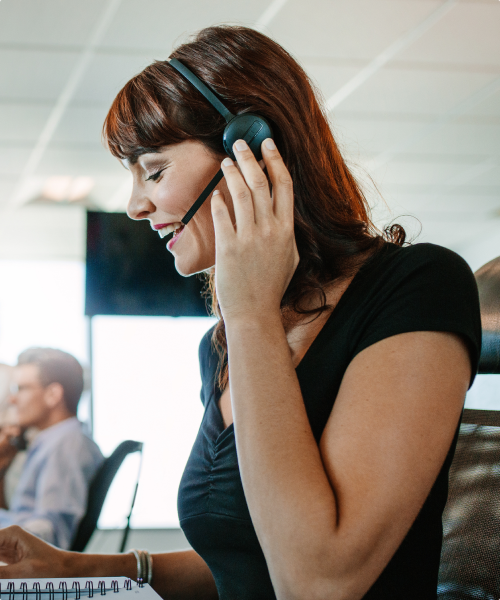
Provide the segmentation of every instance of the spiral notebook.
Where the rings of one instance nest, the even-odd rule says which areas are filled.
[[[147,584],[137,583],[125,577],[112,577],[88,578],[70,578],[62,579],[58,578],[14,579],[0,579],[0,599],[6,600],[86,600],[91,597],[95,600],[128,600],[157,600],[161,597]],[[101,596],[108,596],[108,599],[102,599]]]

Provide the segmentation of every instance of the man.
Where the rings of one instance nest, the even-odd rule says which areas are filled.
[[[64,351],[48,348],[31,348],[21,353],[13,373],[13,393],[11,400],[17,410],[18,428],[6,428],[0,432],[0,527],[17,524],[45,540],[61,548],[68,549],[86,509],[89,485],[104,458],[95,443],[82,432],[81,425],[76,416],[78,403],[83,389],[83,369],[74,357]],[[39,433],[29,448],[20,479],[9,508],[5,506],[3,495],[3,479],[6,470],[22,441],[21,432],[32,427],[38,429]]]

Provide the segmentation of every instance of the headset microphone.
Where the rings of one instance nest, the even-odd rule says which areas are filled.
[[[212,90],[211,90],[179,60],[173,58],[168,60],[172,67],[195,87],[219,113],[223,116],[227,123],[223,133],[223,148],[232,159],[236,160],[232,148],[234,143],[240,139],[244,139],[258,161],[262,159],[261,144],[265,139],[273,137],[272,129],[268,121],[263,117],[250,113],[234,115],[228,110]],[[191,207],[182,220],[184,226],[188,223],[206,199],[212,192],[223,177],[222,170],[219,170]]]

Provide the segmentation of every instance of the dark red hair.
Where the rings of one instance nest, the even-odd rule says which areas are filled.
[[[230,111],[236,114],[248,112],[260,114],[271,122],[277,145],[293,180],[295,205],[295,232],[300,262],[282,301],[282,308],[304,313],[320,313],[328,308],[323,287],[333,280],[352,274],[366,255],[382,246],[385,240],[401,245],[405,242],[405,230],[396,224],[381,234],[372,223],[366,198],[342,157],[314,88],[305,71],[280,45],[257,31],[239,26],[218,26],[202,29],[191,41],[180,46],[171,55],[185,64],[218,94]],[[217,155],[224,156],[222,137],[225,121],[196,89],[164,61],[156,61],[128,82],[116,97],[105,120],[103,131],[108,147],[114,156],[135,161],[142,153],[159,151],[161,147],[190,139],[201,141]],[[212,337],[220,355],[219,386],[224,387],[227,382],[227,348],[224,325],[216,298],[213,273],[210,273],[208,285],[212,298],[212,312],[220,318]],[[304,302],[312,293],[319,294],[322,306],[311,311],[305,309]]]

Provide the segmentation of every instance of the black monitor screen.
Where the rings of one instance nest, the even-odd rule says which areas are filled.
[[[126,214],[95,212],[87,212],[86,294],[85,315],[197,316],[207,316],[206,300],[201,295],[204,284],[199,276],[183,277],[176,271],[173,257],[166,247],[166,241],[159,238],[158,234],[153,231],[147,221],[133,221]]]

